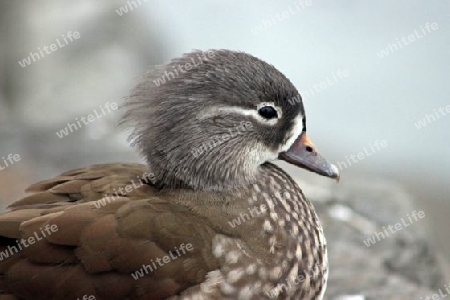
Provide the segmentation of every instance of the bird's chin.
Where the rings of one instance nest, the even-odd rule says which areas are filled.
[[[318,174],[324,176],[335,179],[339,181],[340,177],[339,170],[335,165],[330,163],[318,153],[316,147],[308,137],[305,132],[302,132],[287,151],[281,152],[278,156],[278,158],[285,161],[289,163]]]

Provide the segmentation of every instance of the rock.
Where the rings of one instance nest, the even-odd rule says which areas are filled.
[[[438,254],[431,244],[427,234],[425,219],[428,213],[419,206],[414,204],[413,199],[395,183],[369,179],[348,178],[338,185],[331,183],[317,185],[300,180],[299,185],[303,188],[305,193],[313,202],[326,234],[330,265],[330,271],[326,299],[417,299],[438,293],[438,289],[444,289],[442,270],[438,264]],[[369,237],[374,243],[369,244]]]

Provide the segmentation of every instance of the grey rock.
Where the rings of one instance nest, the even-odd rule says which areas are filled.
[[[299,184],[313,202],[326,233],[330,265],[330,271],[326,299],[418,299],[430,296],[444,288],[444,278],[438,260],[438,254],[427,235],[426,223],[427,211],[414,203],[413,198],[394,183],[368,178],[350,178],[338,185],[324,181],[319,184],[300,180]],[[412,211],[423,211],[422,218],[412,216]],[[375,243],[368,246],[363,242],[372,237]],[[375,232],[383,232],[384,239],[381,234],[374,236]],[[389,224],[393,226],[390,232]]]

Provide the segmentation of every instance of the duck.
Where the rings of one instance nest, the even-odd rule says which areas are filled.
[[[304,195],[296,181],[274,162],[281,159],[300,168],[337,180],[340,176],[338,168],[322,157],[306,133],[306,116],[301,96],[290,80],[273,66],[245,52],[219,49],[206,51],[194,50],[157,67],[143,75],[124,103],[121,125],[129,129],[129,142],[141,155],[145,163],[114,163],[93,165],[68,171],[57,176],[31,185],[27,190],[28,195],[11,204],[7,212],[0,215],[0,299],[119,299],[322,299],[325,293],[328,275],[327,247],[322,226],[312,204]]]

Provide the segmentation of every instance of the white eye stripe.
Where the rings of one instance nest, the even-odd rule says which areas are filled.
[[[285,144],[280,147],[279,152],[284,152],[288,150],[292,145],[300,134],[302,133],[303,129],[303,117],[302,115],[298,115],[294,120],[294,125],[293,127],[289,133],[286,134],[290,134],[289,138]]]
[[[235,106],[227,106],[217,107],[211,108],[205,111],[200,112],[197,116],[198,119],[203,119],[213,117],[225,113],[229,113],[238,114],[246,116],[251,116],[260,123],[274,125],[279,121],[281,114],[281,108],[272,104],[274,103],[262,103],[257,107],[259,108],[265,105],[273,105],[280,117],[267,120],[259,115],[257,109],[247,109]],[[287,151],[292,145],[303,130],[303,120],[304,116],[300,113],[293,121],[294,125],[290,131],[285,134],[288,138],[285,144],[279,147],[278,153]]]
[[[263,124],[267,124],[272,125],[276,124],[282,115],[282,110],[280,106],[276,106],[272,103],[261,103],[254,109],[248,109],[240,107],[234,106],[227,106],[217,107],[211,108],[205,111],[202,111],[196,118],[203,119],[213,117],[224,113],[241,114],[239,115],[249,116],[253,117],[255,120]],[[258,109],[264,106],[269,106],[269,105],[273,107],[277,112],[278,118],[269,119],[269,120],[263,117],[258,113]]]

